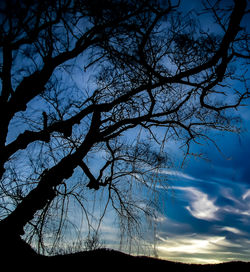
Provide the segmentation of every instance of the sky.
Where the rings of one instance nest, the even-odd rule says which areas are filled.
[[[217,263],[236,260],[250,261],[250,153],[250,105],[240,109],[238,113],[242,119],[242,131],[240,135],[227,132],[211,135],[220,149],[220,153],[214,145],[197,146],[193,147],[197,153],[202,152],[207,155],[208,160],[197,159],[190,157],[186,159],[185,166],[181,168],[182,154],[175,150],[177,154],[175,168],[161,169],[162,180],[169,186],[167,191],[159,186],[158,189],[161,194],[161,200],[164,208],[158,212],[153,231],[145,229],[144,242],[148,247],[155,248],[159,258],[188,263]],[[100,234],[105,246],[119,249],[119,230],[113,219],[114,215],[112,211],[107,209],[106,215],[100,228]],[[182,1],[183,8],[186,11],[200,7],[201,1],[194,1]],[[203,25],[211,21],[203,17]],[[72,220],[78,216],[72,213]],[[231,1],[223,1],[227,4]]]
[[[220,146],[221,153],[213,145],[205,146],[203,150],[207,153],[208,162],[191,158],[189,160],[184,168],[166,172],[170,185],[169,191],[166,195],[166,211],[162,216],[158,225],[157,242],[158,255],[169,260],[180,261],[190,263],[216,263],[235,260],[250,261],[250,166],[250,110],[249,106],[241,108],[239,114],[242,119],[242,133],[239,135],[225,132],[215,136],[216,143]],[[194,8],[199,1],[193,1]],[[198,152],[199,147],[196,147]]]
[[[250,261],[250,146],[250,104],[249,106],[240,109],[239,114],[242,119],[242,126],[243,130],[240,135],[223,132],[213,136],[221,151],[220,153],[213,144],[202,147],[202,152],[206,153],[209,161],[188,157],[183,168],[181,167],[182,155],[177,153],[175,168],[160,169],[163,181],[169,186],[167,191],[159,186],[158,189],[161,194],[161,200],[164,207],[162,211],[158,211],[154,229],[145,234],[145,244],[149,247],[156,249],[158,257],[174,261],[179,261],[187,263],[216,263],[235,260]],[[119,230],[113,221],[113,214],[111,210],[107,210],[106,216],[101,226],[100,233],[106,247],[119,248]],[[201,1],[183,1],[183,9],[187,11],[200,6]],[[75,210],[70,214],[72,222],[78,217],[79,213]],[[196,146],[195,151],[200,152],[200,147]],[[87,227],[83,224],[81,228]],[[227,3],[231,1],[223,1]]]
[[[154,232],[145,229],[145,245],[155,249],[158,257],[164,259],[189,263],[218,263],[230,261],[250,261],[250,161],[250,150],[249,146],[250,138],[250,106],[241,111],[243,131],[240,135],[225,132],[217,135],[216,140],[220,148],[220,152],[213,146],[205,146],[202,152],[206,151],[209,162],[199,159],[189,158],[184,167],[180,167],[161,169],[163,180],[168,186],[168,190],[158,187],[161,193],[162,209],[157,215]],[[119,231],[112,219],[113,215],[111,211],[106,217],[102,224],[100,231],[105,246],[118,248],[119,244],[118,239]]]
[[[220,151],[212,144],[203,146],[194,146],[194,151],[206,154],[208,161],[188,156],[182,168],[183,153],[178,152],[178,148],[172,147],[177,156],[176,159],[175,168],[161,168],[162,179],[168,187],[167,191],[158,185],[158,189],[161,195],[161,200],[163,209],[157,213],[153,228],[147,230],[148,224],[144,225],[144,246],[149,248],[149,255],[154,251],[158,257],[172,261],[178,261],[188,263],[217,263],[236,260],[250,261],[250,152],[250,105],[240,108],[238,113],[242,119],[242,131],[240,135],[227,132],[211,135],[219,147]],[[120,232],[118,226],[114,221],[114,211],[108,209],[100,227],[100,238],[105,247],[120,249]],[[182,9],[188,11],[200,7],[202,1],[182,1]],[[70,216],[73,222],[79,219],[79,212],[73,209]],[[97,203],[93,194],[93,207],[97,208],[97,205],[103,206],[103,202]],[[205,16],[203,20],[203,25],[211,21]],[[81,229],[86,233],[86,226],[84,222]],[[138,245],[143,241],[138,238]],[[130,252],[130,248],[122,249]],[[223,1],[227,4],[231,1]],[[131,251],[136,253],[135,248]],[[92,203],[88,203],[90,208]]]
[[[242,131],[241,135],[225,132],[212,136],[220,148],[220,152],[213,144],[202,147],[202,152],[206,153],[208,160],[188,158],[183,168],[179,167],[182,157],[179,153],[179,164],[173,169],[162,169],[161,173],[169,187],[167,191],[162,191],[164,206],[164,211],[158,214],[157,223],[157,228],[153,234],[158,257],[169,260],[190,263],[217,263],[236,260],[250,261],[250,146],[250,109],[249,105],[240,109],[238,113],[242,119]],[[115,241],[115,235],[116,231],[114,227],[104,223],[103,234],[107,236],[110,242]],[[190,5],[184,4],[183,8],[187,10],[200,6],[200,1],[191,1]],[[148,237],[148,243],[152,245],[152,237]],[[196,146],[195,151],[199,152],[200,147]],[[231,1],[224,1],[225,4]]]
[[[217,151],[215,147],[207,147],[209,162],[191,159],[185,168],[181,170],[166,173],[170,179],[170,187],[169,192],[166,196],[167,201],[165,214],[162,214],[162,218],[158,228],[157,239],[158,237],[158,253],[160,257],[170,260],[199,263],[216,263],[235,260],[250,261],[250,164],[249,156],[250,152],[249,144],[250,140],[250,110],[244,110],[244,118],[243,123],[246,130],[241,136],[227,133],[220,134],[217,139],[220,147],[224,155]]]

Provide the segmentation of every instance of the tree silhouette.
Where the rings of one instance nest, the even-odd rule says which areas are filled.
[[[209,130],[238,131],[239,119],[233,114],[249,96],[246,66],[249,62],[249,36],[242,24],[247,13],[247,1],[233,1],[231,6],[225,7],[223,1],[218,1],[212,6],[208,0],[201,15],[211,19],[212,30],[198,21],[196,13],[183,14],[182,4],[169,1],[80,0],[28,1],[6,1],[1,1],[1,61],[0,132],[1,218],[0,227],[1,247],[10,248],[25,232],[30,234],[30,239],[37,235],[39,245],[43,245],[43,232],[46,224],[54,220],[58,223],[54,235],[55,242],[59,238],[70,198],[75,198],[88,219],[85,201],[86,192],[105,190],[107,198],[104,209],[110,204],[121,218],[137,223],[136,210],[150,213],[147,206],[143,206],[128,192],[132,185],[140,184],[154,193],[157,169],[168,164],[169,155],[166,144],[172,140],[180,141],[186,155],[191,154],[191,144],[214,140],[208,137]]]

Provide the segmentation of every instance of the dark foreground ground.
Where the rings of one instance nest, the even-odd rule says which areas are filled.
[[[2,257],[0,268],[0,271],[40,271],[44,272],[51,271],[78,271],[76,272],[85,271],[129,271],[143,271],[143,269],[150,269],[146,271],[187,272],[194,272],[198,271],[214,272],[220,271],[223,272],[234,271],[241,272],[250,272],[250,263],[236,262],[225,263],[214,265],[205,265],[187,264],[172,262],[164,260],[142,256],[132,256],[118,251],[106,249],[101,249],[93,251],[86,251],[77,253],[50,257],[27,253],[24,249],[19,252],[15,251],[19,254],[8,254]],[[1,267],[8,267],[8,270],[2,270]]]
[[[179,272],[186,271],[190,272],[201,271],[211,272],[216,271],[224,271],[222,272],[233,271],[241,272],[243,271],[250,272],[250,263],[238,262],[233,262],[214,265],[204,265],[186,264],[168,261],[149,257],[141,256],[132,256],[118,251],[104,249],[100,250],[85,252],[70,255],[58,256],[53,257],[49,260],[54,264],[59,263],[63,264],[67,266],[70,262],[74,262],[79,265],[82,264],[82,265],[86,262],[90,267],[95,268],[99,268],[99,270],[110,271],[124,271],[125,269],[129,269],[138,268],[131,271],[144,271],[141,269],[150,269],[146,271],[174,271]]]

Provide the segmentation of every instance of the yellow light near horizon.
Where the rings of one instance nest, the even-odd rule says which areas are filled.
[[[166,244],[157,246],[157,249],[161,251],[172,252],[180,252],[193,254],[198,253],[211,253],[211,250],[221,241],[225,239],[225,237],[212,237],[208,239],[185,239],[176,241],[169,241],[169,243],[164,243]]]

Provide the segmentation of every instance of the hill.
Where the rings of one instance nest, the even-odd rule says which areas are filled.
[[[112,271],[126,269],[131,269],[137,267],[141,269],[152,269],[156,272],[156,269],[164,269],[164,271],[193,272],[197,271],[202,272],[215,272],[219,271],[223,272],[228,271],[246,271],[246,272],[250,271],[250,263],[240,262],[234,262],[224,263],[213,265],[186,264],[177,262],[173,262],[155,258],[143,256],[134,256],[117,251],[113,250],[103,249],[99,249],[99,250],[83,252],[72,254],[50,257],[49,256],[49,261],[53,266],[59,263],[64,267],[68,265],[73,262],[73,266],[77,267],[81,264],[85,264],[94,269],[100,269],[107,271]]]
[[[28,255],[23,255],[20,251],[20,255],[16,256],[10,256],[8,263],[10,267],[18,265],[24,268],[33,270],[35,267],[45,271],[94,271],[120,271],[137,268],[141,271],[144,269],[152,269],[155,271],[159,269],[163,269],[169,272],[173,271],[182,272],[213,272],[238,271],[245,272],[250,271],[250,263],[242,262],[231,262],[212,265],[187,264],[176,262],[172,262],[155,258],[143,256],[134,256],[118,251],[107,249],[100,249],[92,251],[87,251],[71,254],[51,256],[44,256],[36,254]],[[7,261],[6,257],[4,261]]]

